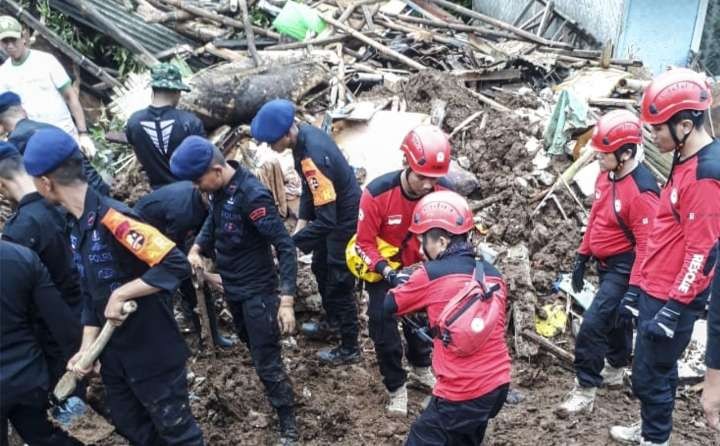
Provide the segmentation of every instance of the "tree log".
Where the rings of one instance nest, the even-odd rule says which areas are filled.
[[[241,53],[235,52],[242,60],[213,66],[197,72],[188,82],[192,88],[191,92],[182,95],[180,106],[197,114],[207,129],[213,129],[223,124],[235,125],[249,122],[260,107],[268,100],[275,98],[285,98],[296,102],[315,87],[328,81],[329,74],[325,67],[315,59],[309,58],[302,52],[294,52],[289,55],[279,52],[261,52],[264,65],[255,68],[252,61]]]

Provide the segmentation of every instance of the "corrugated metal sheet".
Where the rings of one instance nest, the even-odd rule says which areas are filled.
[[[121,4],[113,0],[84,0],[95,7],[98,12],[113,22],[122,30],[152,53],[156,54],[179,45],[187,44],[196,48],[200,43],[186,37],[160,24],[147,23],[138,15],[133,12],[126,11]],[[76,7],[63,0],[49,0],[50,6],[71,17],[76,21],[103,33],[103,29],[84,17]],[[187,62],[196,69],[207,65],[201,59],[194,57]]]

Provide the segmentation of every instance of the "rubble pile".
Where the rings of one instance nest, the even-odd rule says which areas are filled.
[[[451,135],[454,165],[471,179],[458,188],[468,197],[479,229],[478,251],[492,258],[508,282],[510,294],[510,340],[516,360],[514,380],[531,400],[527,406],[511,406],[495,421],[491,444],[528,444],[541,433],[557,436],[550,444],[605,444],[606,438],[587,438],[605,423],[635,412],[629,397],[602,395],[596,419],[568,427],[557,423],[549,408],[563,397],[562,389],[571,387],[572,378],[565,365],[539,353],[538,346],[521,336],[522,330],[533,329],[535,315],[543,303],[561,299],[570,310],[571,297],[558,294],[555,286],[559,273],[569,270],[586,221],[590,200],[572,180],[589,151],[583,148],[596,117],[607,109],[636,107],[645,76],[638,60],[617,60],[553,2],[540,0],[543,14],[522,13],[511,25],[443,0],[322,0],[302,5],[289,0],[47,0],[47,4],[85,32],[104,34],[132,52],[141,70],[122,80],[118,73],[64,45],[55,33],[15,0],[5,0],[0,8],[16,16],[76,66],[81,86],[107,103],[107,111],[121,121],[150,102],[147,68],[160,60],[180,64],[193,91],[184,96],[180,106],[198,114],[211,138],[225,153],[257,170],[265,158],[249,153],[256,149],[249,136],[248,122],[263,102],[276,96],[295,100],[300,118],[332,133],[344,151],[342,135],[354,125],[372,128],[373,116],[408,122],[430,121]],[[361,343],[364,361],[340,370],[321,366],[314,355],[321,345],[300,336],[283,339],[283,356],[299,402],[298,417],[303,444],[400,444],[426,394],[411,389],[409,418],[389,421],[382,412],[384,394],[363,314]],[[274,438],[272,414],[245,345],[207,355],[192,335],[187,337],[195,354],[189,367],[192,408],[211,445],[268,444]],[[147,178],[126,147],[108,154],[114,197],[131,205],[150,190]],[[562,128],[562,153],[549,153],[546,132],[563,89],[588,108],[581,123]],[[320,309],[317,286],[307,261],[300,260],[298,279],[298,322],[317,316]],[[669,170],[669,160],[646,143],[646,161],[661,179]],[[682,427],[701,415],[684,397],[675,418]],[[285,178],[287,196],[297,196],[297,179]],[[124,444],[115,433],[97,442],[100,446]],[[364,175],[373,169],[349,155],[350,163]],[[571,352],[569,332],[552,341]],[[9,207],[0,195],[0,223],[9,218]],[[694,441],[692,430],[680,427],[676,435]],[[224,331],[234,332],[228,316],[221,317]],[[122,143],[122,136],[107,134],[106,139]],[[396,167],[388,158],[386,172]]]

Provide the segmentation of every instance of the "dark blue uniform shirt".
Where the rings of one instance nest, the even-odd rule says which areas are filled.
[[[159,107],[150,106],[145,109],[137,111],[129,118],[126,129],[126,136],[128,141],[132,146],[137,158],[148,176],[152,188],[155,189],[178,180],[172,175],[169,165],[169,161],[173,152],[186,137],[192,135],[205,136],[203,124],[193,113],[181,110],[171,106]]]
[[[271,246],[275,248],[279,262],[280,281],[279,288],[281,294],[294,295],[296,290],[296,280],[297,268],[295,246],[278,214],[271,192],[250,172],[233,161],[228,162],[237,170],[229,184],[223,189],[210,195],[210,214],[206,220],[195,242],[207,256],[214,249],[217,268],[222,278],[226,300],[241,301],[259,295],[268,295],[278,293],[278,282]]]
[[[33,134],[38,130],[45,128],[58,128],[50,124],[34,121],[26,118],[18,122],[13,132],[8,137],[8,142],[13,143],[21,154],[23,154],[28,141]],[[82,159],[83,170],[85,174],[88,184],[98,192],[103,195],[108,195],[111,188],[107,185],[99,174],[83,154]]]
[[[79,276],[72,260],[72,256],[65,228],[66,222],[65,217],[53,206],[43,199],[39,193],[35,192],[26,195],[22,198],[14,215],[6,222],[2,235],[3,239],[9,240],[27,247],[36,252],[48,270],[52,280],[66,303],[73,308],[81,306],[83,298]]]
[[[117,328],[101,356],[104,373],[110,373],[127,375],[132,379],[141,379],[154,376],[183,365],[189,353],[175,320],[171,306],[171,297],[181,281],[189,276],[190,270],[187,260],[178,248],[174,247],[156,264],[152,267],[135,252],[125,247],[101,221],[111,209],[139,222],[138,216],[124,204],[98,194],[88,187],[83,214],[78,221],[69,216],[71,228],[70,242],[75,262],[82,279],[84,290],[87,294],[81,322],[87,326],[102,326],[105,322],[104,311],[112,291],[126,283],[138,278],[161,291],[136,299],[139,308]]]
[[[299,213],[300,218],[312,221],[304,228],[292,237],[296,244],[303,252],[311,251],[320,243],[326,242],[330,244],[336,238],[341,239],[346,243],[349,235],[354,234],[356,229],[361,191],[352,168],[330,136],[312,125],[300,124],[296,147],[292,150],[296,169],[302,178],[303,187]],[[328,246],[330,251],[338,247]],[[341,248],[344,253],[344,244]]]
[[[47,390],[49,382],[48,370],[40,344],[36,336],[36,326],[38,319],[48,326],[54,338],[63,349],[68,358],[79,344],[81,330],[78,322],[67,305],[63,302],[46,269],[35,252],[25,247],[6,241],[0,241],[0,393],[3,405],[9,405],[15,399],[38,387]]]
[[[158,229],[186,252],[189,248],[194,238],[200,230],[208,214],[207,205],[203,202],[200,191],[189,181],[179,181],[162,187],[141,198],[134,207],[135,211],[148,223]]]

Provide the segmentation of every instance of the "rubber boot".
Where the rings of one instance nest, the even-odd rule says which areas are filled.
[[[592,412],[597,389],[594,387],[582,387],[577,383],[566,399],[560,406],[556,408],[555,413],[559,418],[565,418],[582,413],[587,413]]]
[[[280,438],[280,444],[284,446],[296,445],[299,438],[299,434],[297,428],[294,407],[290,406],[276,408],[279,420]]]
[[[206,298],[206,304],[211,334],[213,341],[215,346],[225,349],[230,348],[235,345],[236,341],[230,338],[221,335],[218,329],[218,324],[217,313],[211,300]]]
[[[641,444],[642,439],[641,432],[641,423],[637,422],[629,426],[612,426],[610,429],[610,437],[615,441],[622,444],[627,444],[636,445]]]

